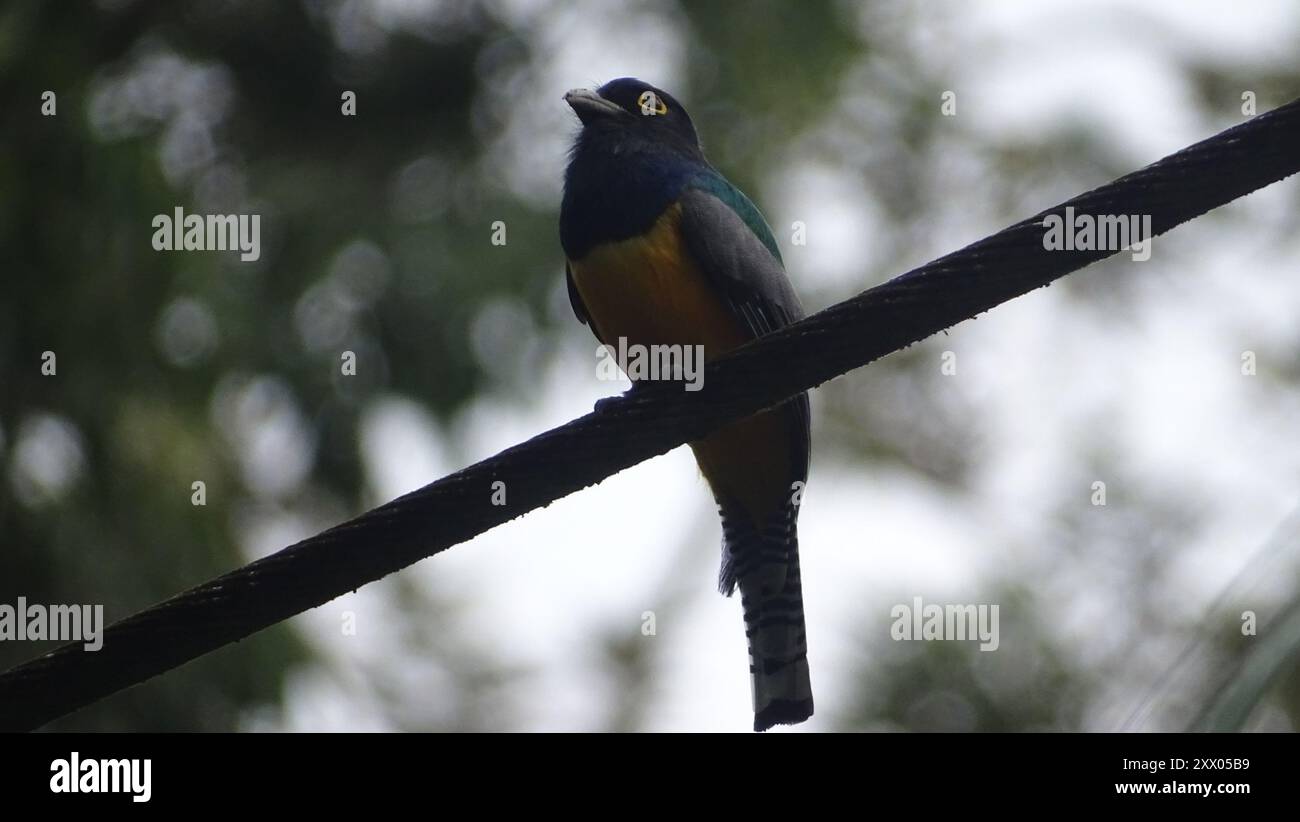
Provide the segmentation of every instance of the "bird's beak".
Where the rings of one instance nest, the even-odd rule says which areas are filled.
[[[566,93],[564,98],[584,124],[588,124],[598,119],[611,117],[623,114],[624,110],[616,104],[602,97],[594,91],[587,89],[573,89]]]

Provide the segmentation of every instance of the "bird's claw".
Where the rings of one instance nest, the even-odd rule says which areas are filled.
[[[594,407],[595,413],[602,413],[608,410],[616,404],[633,396],[633,392],[637,390],[636,384],[618,396],[605,397],[597,400]]]

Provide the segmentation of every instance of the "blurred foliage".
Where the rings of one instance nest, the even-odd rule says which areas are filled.
[[[492,48],[501,59],[521,59],[524,46],[482,12],[472,10],[435,45],[399,33],[363,57],[339,49],[330,9],[314,3],[126,3],[87,8],[22,2],[0,10],[0,86],[8,111],[0,127],[0,235],[6,282],[0,305],[0,421],[14,464],[0,493],[0,602],[104,602],[111,621],[241,563],[240,525],[268,510],[296,512],[322,526],[366,507],[356,430],[363,403],[383,388],[421,397],[442,414],[453,412],[491,380],[471,350],[471,324],[485,306],[504,295],[525,306],[545,306],[555,261],[553,218],[479,189],[475,165],[482,152],[470,118],[478,60]],[[241,708],[279,700],[286,673],[308,653],[293,633],[282,626],[104,702],[54,727],[218,730],[235,726]],[[143,226],[179,205],[189,213],[261,213],[263,256],[252,264],[221,254],[155,254]],[[487,266],[481,257],[488,216],[507,220],[516,239]],[[278,436],[303,453],[301,466],[266,464]],[[78,456],[79,477],[48,476],[61,448]],[[339,117],[341,87],[356,90],[365,117]],[[342,350],[357,352],[356,379],[332,379]],[[34,104],[46,88],[57,90],[58,117],[40,117]],[[0,664],[13,664],[39,648],[0,644]],[[42,376],[39,366],[45,350],[57,354],[57,377]],[[191,482],[206,482],[207,507],[191,506]]]
[[[310,532],[374,504],[357,439],[366,403],[389,392],[419,399],[444,421],[486,393],[526,403],[533,374],[575,327],[561,299],[555,199],[520,190],[501,167],[511,105],[533,93],[557,102],[563,88],[531,88],[535,66],[548,62],[538,16],[506,14],[504,3],[438,2],[429,15],[380,24],[358,0],[179,2],[112,1],[89,5],[17,1],[0,8],[0,527],[0,602],[103,602],[110,622],[248,560],[268,524],[288,517]],[[795,158],[813,158],[870,193],[885,224],[853,284],[800,288],[816,308],[952,248],[955,238],[934,228],[972,203],[950,195],[955,181],[977,195],[990,230],[1076,190],[1131,169],[1105,137],[1079,122],[996,144],[933,114],[948,75],[943,54],[920,60],[914,35],[937,24],[905,3],[637,3],[670,21],[681,38],[692,111],[713,161],[745,189],[760,195]],[[508,669],[487,649],[447,628],[464,602],[397,582],[390,608],[406,615],[393,642],[413,668],[395,682],[378,666],[348,680],[286,626],[267,631],[54,723],[53,729],[215,730],[276,724],[303,680],[321,676],[375,709],[387,728],[503,729],[517,726],[507,690],[530,672]],[[1021,653],[990,662],[969,644],[862,642],[860,671],[837,671],[862,693],[836,722],[845,728],[1001,730],[1075,728],[1088,724],[1083,706],[1107,695],[1104,675],[1083,665],[1034,615],[1049,610],[1048,595],[1010,576],[990,598],[1026,614],[1007,627]],[[897,470],[961,494],[981,456],[982,431],[958,394],[942,389],[924,343],[819,391],[818,460],[874,470]],[[1106,551],[1133,581],[1195,521],[1195,513],[1146,498],[1119,501],[1120,513],[1101,524],[1059,504],[1062,551]],[[261,260],[242,264],[233,255],[154,253],[149,220],[180,205],[189,213],[261,213]],[[599,723],[613,731],[643,728],[655,691],[651,645],[611,630],[597,648],[616,698]],[[1128,292],[1121,277],[1103,264],[1095,276],[1064,284],[1081,304],[1122,311]],[[1242,85],[1228,67],[1191,62],[1185,67],[1207,109]],[[1300,714],[1295,670],[1271,680],[1292,724]],[[689,594],[676,577],[655,583],[657,602],[679,607]],[[46,650],[38,644],[2,643],[0,668]],[[1272,71],[1260,91],[1281,98],[1297,77]],[[359,117],[339,116],[341,88],[357,92]],[[338,379],[340,351],[357,352],[357,377]],[[39,116],[42,91],[57,91],[58,117]],[[508,224],[507,246],[486,242],[495,220]],[[206,482],[206,507],[190,505],[194,481]],[[41,375],[44,351],[57,354],[57,377]],[[1162,628],[1130,625],[1125,640]]]
[[[1069,664],[1070,650],[1056,645],[1027,622],[1008,622],[1005,615],[1022,614],[1043,606],[1029,591],[1009,589],[990,592],[989,599],[999,604],[1000,643],[996,652],[983,652],[976,642],[891,642],[868,649],[861,662],[863,676],[856,690],[858,701],[844,721],[851,727],[875,731],[928,731],[991,732],[1069,730],[1079,728],[1084,697],[1095,685],[1089,673]],[[909,602],[908,596],[898,596],[896,601]]]

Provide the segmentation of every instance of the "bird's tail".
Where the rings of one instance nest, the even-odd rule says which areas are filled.
[[[774,518],[763,531],[756,531],[746,516],[723,511],[723,557],[719,588],[728,597],[739,586],[749,650],[755,729],[762,732],[778,724],[797,724],[814,714],[807,655],[806,634],[799,564],[796,516],[793,507]]]

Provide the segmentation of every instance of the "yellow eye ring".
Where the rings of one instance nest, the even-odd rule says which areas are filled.
[[[652,91],[643,91],[638,99],[638,106],[642,114],[646,116],[661,116],[667,114],[667,105]]]

